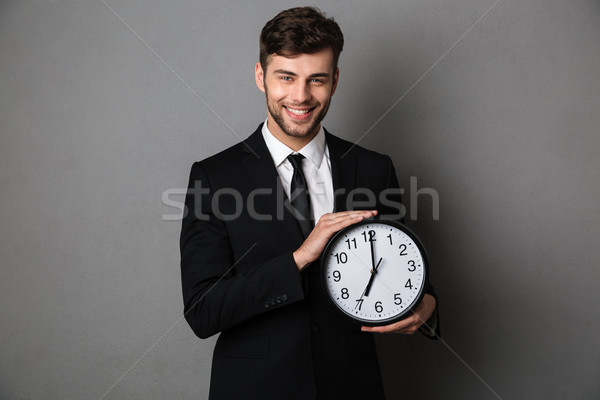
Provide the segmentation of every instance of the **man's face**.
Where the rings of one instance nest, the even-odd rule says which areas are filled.
[[[300,54],[287,57],[275,55],[269,56],[266,72],[257,62],[255,73],[257,86],[265,93],[267,102],[269,122],[269,129],[273,135],[285,143],[307,144],[318,132],[320,123],[327,113],[332,95],[335,91],[339,74],[338,70],[333,71],[333,53],[331,49],[326,49],[317,53],[311,54]]]

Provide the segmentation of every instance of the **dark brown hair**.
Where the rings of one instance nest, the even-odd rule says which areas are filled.
[[[259,58],[262,68],[266,71],[268,56],[274,54],[285,56],[300,54],[312,54],[328,48],[332,49],[334,57],[334,72],[335,72],[344,41],[343,35],[338,25],[333,18],[328,18],[316,7],[298,7],[282,11],[265,24],[261,32],[260,39],[260,51]]]

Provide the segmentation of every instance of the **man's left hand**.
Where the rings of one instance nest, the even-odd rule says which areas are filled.
[[[425,294],[421,302],[413,311],[411,315],[393,324],[375,327],[370,327],[364,326],[360,329],[365,332],[384,333],[389,333],[412,334],[418,330],[424,322],[425,323],[432,315],[436,306],[436,301],[434,297],[428,294]]]

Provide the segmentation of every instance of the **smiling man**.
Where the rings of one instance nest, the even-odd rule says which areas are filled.
[[[343,46],[343,36],[336,22],[311,6],[283,11],[265,25],[260,35],[260,60],[255,67],[256,85],[266,96],[267,118],[248,139],[192,166],[181,235],[181,263],[185,318],[197,336],[204,338],[220,333],[214,350],[210,392],[210,399],[383,399],[384,395],[373,337],[373,332],[413,333],[419,329],[429,336],[435,335],[430,328],[437,322],[436,298],[431,287],[411,316],[391,325],[373,328],[361,327],[346,320],[328,303],[319,278],[319,259],[329,239],[341,229],[367,218],[397,214],[390,201],[382,201],[379,194],[399,186],[390,157],[351,144],[325,131],[321,123],[326,115],[339,78],[338,59]],[[365,209],[365,201],[353,198],[356,188],[373,194],[373,202]]]
[[[313,139],[319,131],[320,125],[328,110],[331,98],[335,91],[337,84],[339,72],[334,66],[334,54],[332,48],[327,48],[312,54],[271,55],[267,59],[267,64],[263,66],[259,61],[255,66],[256,84],[266,94],[268,114],[267,126],[270,132],[280,141],[287,144],[293,144],[297,150],[303,147]]]

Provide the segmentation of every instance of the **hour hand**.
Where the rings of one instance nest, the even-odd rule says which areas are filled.
[[[371,275],[367,285],[363,294],[363,296],[367,296],[368,297],[374,278],[377,272],[379,266],[382,261],[382,258],[380,258],[377,264],[371,271]]]

